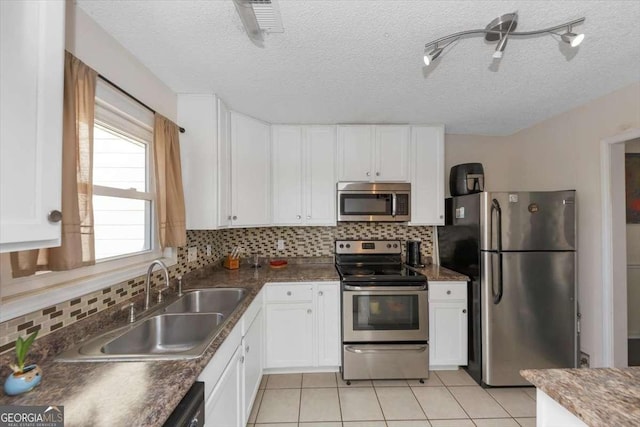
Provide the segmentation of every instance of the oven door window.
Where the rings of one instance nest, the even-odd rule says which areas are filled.
[[[376,215],[391,215],[392,205],[391,198],[393,197],[389,194],[342,194],[340,200],[340,212],[344,215],[367,215],[371,216]]]
[[[360,331],[383,330],[418,330],[420,327],[419,316],[419,300],[418,295],[353,295],[353,331]]]

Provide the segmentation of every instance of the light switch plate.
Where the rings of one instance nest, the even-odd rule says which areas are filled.
[[[212,254],[212,248],[211,244],[207,244],[206,247],[206,254],[207,256],[211,256]]]
[[[277,241],[277,245],[276,249],[279,250],[285,250],[285,241],[281,239],[278,239]]]
[[[187,261],[189,262],[193,262],[197,260],[197,247],[190,247],[188,248]]]

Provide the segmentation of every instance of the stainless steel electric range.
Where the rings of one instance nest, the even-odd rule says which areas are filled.
[[[341,279],[342,295],[342,339],[343,343],[342,362],[343,380],[376,379],[428,379],[428,353],[428,294],[426,277],[406,267],[402,262],[401,242],[396,240],[341,240],[335,242],[336,266]]]

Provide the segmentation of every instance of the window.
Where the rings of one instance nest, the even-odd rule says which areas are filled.
[[[164,256],[168,265],[175,264],[174,251],[169,249],[162,252],[157,241],[155,224],[154,207],[152,146],[154,117],[152,112],[111,85],[98,78],[96,95],[93,158],[93,199],[96,265],[63,272],[41,272],[36,276],[12,279],[9,254],[0,254],[0,276],[3,308],[0,312],[0,322],[52,304],[67,300],[145,273],[149,261]],[[37,293],[44,288],[51,288],[47,293]],[[60,287],[61,283],[72,286]]]
[[[151,172],[150,145],[152,141],[153,114],[109,85],[99,79],[96,90],[96,102],[93,155],[93,178],[94,190],[93,201],[96,262],[152,250],[154,246],[152,204],[154,196],[150,184]]]

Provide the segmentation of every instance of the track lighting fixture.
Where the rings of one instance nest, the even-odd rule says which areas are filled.
[[[567,32],[561,35],[561,39],[566,43],[567,43],[572,47],[576,47],[581,44],[581,43],[584,39],[584,34],[577,34],[572,32],[572,27],[570,24],[567,28]]]
[[[515,32],[518,21],[518,14],[515,12],[500,16],[488,24],[484,29],[470,30],[458,32],[435,40],[425,44],[424,57],[425,65],[429,66],[436,58],[440,56],[444,49],[452,43],[464,37],[474,35],[484,35],[485,40],[489,42],[498,42],[495,50],[493,54],[493,59],[501,59],[506,48],[507,42],[510,37],[516,37],[546,34],[552,34],[559,35],[563,41],[572,47],[576,47],[584,40],[584,34],[577,34],[572,32],[572,26],[584,23],[584,17],[562,24],[540,30],[521,32]],[[566,29],[565,33],[559,34],[554,31]]]
[[[431,52],[427,52],[427,50],[425,50],[424,57],[424,62],[426,66],[430,65],[430,63],[438,57],[439,57],[443,50],[443,48],[438,47],[437,44]]]

